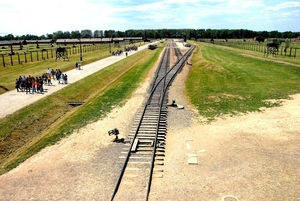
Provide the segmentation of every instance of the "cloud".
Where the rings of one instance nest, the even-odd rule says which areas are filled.
[[[300,27],[297,22],[299,18],[300,2],[295,0],[287,2],[280,0],[271,1],[267,0],[108,0],[83,0],[74,3],[74,0],[53,0],[48,3],[36,0],[1,0],[0,5],[0,32],[12,33],[16,35],[30,34],[41,35],[58,31],[70,31],[88,29],[93,30],[106,30],[111,29],[123,31],[131,29],[179,28],[192,28],[196,29],[209,28],[221,29],[226,28],[233,28],[256,29],[260,27],[268,29],[268,27],[281,29],[280,24],[276,18],[279,18],[286,23],[285,27],[289,26],[291,31],[299,31]],[[269,22],[264,25],[263,22]]]
[[[296,1],[292,1],[294,2],[285,2],[278,4],[275,6],[269,6],[265,9],[267,10],[276,11],[288,8],[300,8],[300,4],[299,0],[298,2]]]
[[[260,7],[266,5],[261,1],[263,0],[230,0],[229,3],[230,7],[234,7],[234,8],[238,7],[243,8],[256,7]]]

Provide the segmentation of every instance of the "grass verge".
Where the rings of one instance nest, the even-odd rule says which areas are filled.
[[[195,43],[197,48],[193,55],[193,67],[186,82],[186,91],[187,95],[198,110],[200,115],[205,117],[209,122],[219,117],[225,115],[235,115],[241,113],[259,111],[264,107],[266,108],[280,105],[280,99],[288,99],[290,94],[300,93],[300,68],[291,65],[278,63],[272,61],[243,56],[247,51],[231,48],[225,48],[221,46],[201,43]]]
[[[122,104],[125,99],[129,98],[138,85],[145,77],[158,58],[162,48],[157,48],[155,51],[143,50],[90,76],[67,87],[33,104],[26,107],[7,117],[0,120],[0,130],[3,131],[0,136],[0,174],[3,174],[16,166],[45,147],[54,144],[61,139],[70,134],[75,130],[80,128],[103,117],[111,111],[113,107]],[[84,105],[75,108],[67,104],[68,101],[74,101],[76,100],[85,101]]]

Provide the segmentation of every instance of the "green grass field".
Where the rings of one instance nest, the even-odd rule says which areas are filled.
[[[280,105],[280,99],[287,99],[291,94],[300,93],[300,62],[294,58],[272,58],[274,57],[265,58],[263,55],[256,52],[237,49],[205,43],[197,43],[197,49],[193,56],[193,67],[188,78],[186,87],[187,95],[198,110],[200,115],[205,116],[208,120],[212,120],[223,115],[233,115],[255,111],[259,111],[263,107],[271,107]],[[298,67],[291,65],[298,64]],[[278,63],[283,61],[286,63]]]

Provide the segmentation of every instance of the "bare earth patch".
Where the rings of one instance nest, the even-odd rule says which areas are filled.
[[[197,114],[184,95],[184,81],[188,73],[190,66],[186,66],[173,83],[169,94],[170,102],[175,99],[178,104],[183,105],[186,109],[169,108],[165,163],[163,167],[163,178],[154,178],[149,200],[168,200],[175,201],[206,200],[221,201],[224,196],[231,195],[240,200],[252,201],[263,200],[300,200],[300,111],[300,94],[293,95],[291,100],[284,100],[281,107],[267,109],[260,113],[253,113],[221,119],[209,124],[203,122],[201,115]],[[0,200],[110,200],[118,176],[122,165],[119,159],[123,144],[116,144],[112,142],[114,136],[108,136],[107,131],[117,127],[121,133],[119,137],[125,137],[129,132],[136,113],[140,107],[150,83],[150,77],[140,87],[130,100],[122,108],[116,108],[104,119],[89,125],[68,137],[56,145],[46,148],[23,163],[18,167],[0,177]],[[187,163],[192,156],[197,164]]]

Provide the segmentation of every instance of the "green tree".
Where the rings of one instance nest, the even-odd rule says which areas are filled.
[[[71,31],[71,38],[73,39],[80,38],[80,34],[79,30],[75,30],[77,31]]]
[[[65,39],[69,38],[67,39],[71,38],[71,33],[69,31],[65,31],[64,33],[63,31],[63,36]]]
[[[86,30],[81,30],[81,37],[84,38],[92,38],[93,36],[92,31],[88,29],[84,29]]]
[[[93,36],[95,38],[100,38],[101,36],[100,31],[99,30],[95,30]]]

